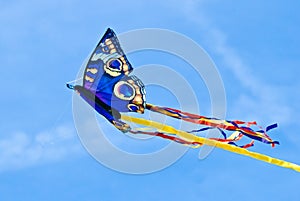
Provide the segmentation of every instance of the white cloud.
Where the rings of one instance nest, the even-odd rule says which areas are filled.
[[[45,131],[41,132],[34,136],[27,134],[23,132],[18,132],[13,134],[9,136],[4,139],[0,139],[0,172],[2,171],[18,169],[39,164],[57,161],[61,160],[67,157],[71,157],[79,154],[81,150],[81,146],[77,138],[75,130],[69,126],[63,125],[49,131]]]

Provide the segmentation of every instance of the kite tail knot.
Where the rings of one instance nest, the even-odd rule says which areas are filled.
[[[278,127],[278,125],[279,124],[275,123],[274,124],[267,126],[265,130],[265,134],[269,139],[269,137],[266,133],[271,130]],[[275,147],[275,144],[280,145],[279,141],[274,141],[270,142],[270,143],[273,148]]]
[[[277,141],[273,141],[271,144],[272,148],[276,147],[275,146],[275,144],[279,145],[281,144]]]

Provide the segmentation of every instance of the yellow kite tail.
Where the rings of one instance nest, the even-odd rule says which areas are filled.
[[[122,114],[121,117],[122,120],[130,122],[149,127],[151,127],[166,133],[174,134],[186,141],[200,143],[200,144],[204,144],[210,146],[214,146],[231,152],[243,155],[262,161],[276,165],[282,167],[292,169],[296,171],[300,172],[300,166],[286,161],[275,158],[262,154],[254,152],[235,146],[226,143],[213,140],[193,135],[184,131],[178,130],[171,126],[162,124],[162,123],[157,122],[140,118],[128,116]]]

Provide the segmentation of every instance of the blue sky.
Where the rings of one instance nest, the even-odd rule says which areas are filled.
[[[204,160],[198,160],[198,150],[190,150],[179,160],[171,166],[161,171],[146,175],[133,175],[120,173],[106,168],[93,159],[82,146],[76,132],[72,115],[72,93],[65,88],[65,82],[74,79],[81,65],[107,27],[111,27],[118,33],[141,28],[160,28],[169,29],[183,34],[191,38],[203,47],[214,61],[223,79],[227,100],[227,119],[258,120],[263,126],[277,121],[280,125],[278,129],[271,132],[271,136],[280,141],[281,145],[273,149],[258,143],[251,149],[300,164],[299,154],[300,149],[299,124],[300,99],[299,62],[300,51],[298,1],[233,1],[207,0],[169,1],[62,1],[5,1],[1,0],[0,5],[0,48],[2,65],[0,72],[2,78],[0,87],[2,95],[1,101],[0,150],[0,200],[7,200],[207,200],[299,200],[300,194],[297,187],[300,183],[300,174],[295,172],[216,149]],[[159,59],[165,56],[153,54],[153,56],[141,55],[138,61],[134,55],[128,58],[134,64],[139,64],[141,59],[148,63],[160,63]],[[163,105],[168,105],[167,100],[148,94],[151,101],[156,100]],[[202,100],[201,107],[209,103],[208,97],[198,96]],[[210,114],[204,107],[204,113]]]

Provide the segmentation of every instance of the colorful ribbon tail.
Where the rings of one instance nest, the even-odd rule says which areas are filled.
[[[264,130],[255,131],[249,126],[256,125],[256,122],[247,122],[236,120],[232,121],[224,120],[197,115],[185,112],[175,109],[166,107],[162,107],[149,104],[147,104],[146,107],[148,110],[166,115],[173,118],[179,119],[196,124],[202,125],[207,127],[198,130],[194,130],[194,132],[200,132],[209,129],[214,128],[218,128],[226,140],[226,134],[222,130],[233,131],[237,131],[252,139],[265,143],[270,144],[274,147],[275,145],[280,143],[278,141],[274,141],[265,133],[277,127],[277,124],[273,124],[269,126]]]
[[[282,167],[292,169],[296,171],[300,172],[300,166],[296,164],[279,159],[255,152],[250,151],[246,149],[238,147],[239,146],[233,146],[227,143],[220,142],[210,139],[208,139],[193,135],[184,131],[182,131],[178,130],[173,127],[157,122],[140,118],[123,115],[121,117],[122,120],[138,124],[144,126],[154,128],[158,130],[160,130],[165,133],[169,133],[174,134],[181,139],[182,139],[188,142],[192,142],[210,146],[212,146],[223,149],[228,151],[246,156],[262,161]]]

